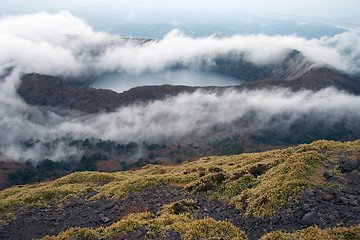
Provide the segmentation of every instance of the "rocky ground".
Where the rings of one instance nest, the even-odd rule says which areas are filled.
[[[93,201],[87,201],[82,198],[73,198],[63,205],[59,205],[53,202],[49,206],[36,209],[19,210],[16,214],[16,218],[7,225],[3,226],[0,231],[0,239],[28,239],[39,238],[49,235],[53,235],[72,227],[97,227],[110,225],[130,213],[148,211],[156,214],[163,205],[185,199],[193,199],[195,203],[192,213],[195,218],[211,217],[217,220],[227,220],[247,233],[249,240],[258,239],[267,232],[275,230],[291,231],[301,229],[315,224],[322,228],[340,226],[350,226],[360,224],[360,177],[359,173],[360,161],[353,161],[341,160],[339,167],[341,177],[335,176],[329,172],[324,172],[322,176],[330,182],[335,181],[339,182],[340,186],[330,188],[319,186],[312,190],[303,191],[288,207],[275,213],[272,217],[258,218],[245,218],[233,207],[225,203],[210,199],[207,194],[189,194],[182,187],[162,185],[145,189],[135,194],[131,194],[126,200],[109,201],[104,199]],[[125,236],[121,239],[140,239],[146,236],[146,229],[141,229]],[[180,239],[180,235],[175,232],[168,232],[169,239]],[[174,211],[179,213],[183,209],[180,203]],[[162,239],[161,234],[150,238]]]

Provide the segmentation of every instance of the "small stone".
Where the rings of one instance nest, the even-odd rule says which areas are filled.
[[[347,198],[345,197],[340,197],[340,201],[345,204],[348,204],[349,202]]]
[[[359,203],[355,200],[349,200],[349,203],[353,206],[357,206],[358,204]]]
[[[117,204],[115,202],[112,202],[107,204],[103,207],[106,209],[110,209],[112,208]]]
[[[104,223],[106,223],[110,222],[110,218],[109,218],[102,214],[99,214],[100,221]]]
[[[335,198],[333,196],[332,194],[328,194],[326,193],[322,195],[321,198],[323,201],[329,201]]]
[[[335,176],[330,172],[324,172],[323,175],[323,177],[327,178],[325,179],[329,179]]]
[[[343,185],[347,184],[347,180],[346,179],[342,179],[338,182]]]
[[[213,185],[211,182],[206,182],[204,185],[198,188],[198,191],[201,191],[199,192],[203,191],[205,192],[206,191],[215,189],[214,183]]]
[[[315,212],[308,212],[310,213],[306,213],[301,220],[301,224],[306,225],[312,225],[318,223],[320,218],[319,217],[317,213]]]
[[[351,205],[356,206],[358,205],[357,197],[354,195],[350,195],[348,196],[349,200],[348,201]]]
[[[336,218],[337,217],[333,214],[330,214],[328,217],[329,220],[334,221]]]
[[[214,191],[215,190],[207,190],[207,195],[211,195]]]
[[[221,172],[224,171],[220,168],[216,167],[211,167],[207,170],[209,170],[209,172]]]
[[[47,231],[49,235],[53,235],[56,234],[56,228],[48,228]]]
[[[127,235],[126,236],[124,239],[126,240],[130,239],[128,240],[133,239],[142,239],[144,236],[145,238],[146,232],[144,229],[141,229],[130,233]]]
[[[97,194],[99,193],[95,191],[91,191],[93,192],[89,192],[87,195],[88,198],[92,198],[93,197]]]
[[[166,236],[167,234],[167,239],[181,239],[181,235],[177,232],[172,229],[171,229],[167,231]]]
[[[316,194],[312,191],[309,190],[305,191],[306,195],[312,197],[310,196],[314,196]]]
[[[215,181],[219,183],[222,183],[226,179],[224,174],[223,173],[219,173],[215,175]]]
[[[255,166],[254,166],[249,169],[249,173],[256,177],[263,174],[267,169],[267,166],[264,164],[259,164]]]
[[[356,196],[351,194],[352,195],[350,195],[347,197],[351,200],[356,200],[358,198]]]
[[[334,182],[338,180],[338,178],[334,176],[328,179],[326,179],[326,182]]]

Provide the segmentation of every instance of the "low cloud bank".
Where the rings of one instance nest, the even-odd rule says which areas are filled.
[[[317,92],[303,91],[295,93],[282,89],[237,92],[232,89],[221,94],[200,91],[142,105],[135,105],[121,108],[114,112],[86,116],[74,113],[59,115],[46,109],[27,105],[18,96],[16,90],[20,83],[21,72],[29,72],[76,77],[118,72],[130,75],[139,75],[145,72],[162,72],[169,67],[179,64],[191,67],[204,64],[213,64],[214,58],[223,54],[236,53],[259,66],[283,60],[291,49],[297,49],[316,64],[328,64],[345,71],[353,73],[360,73],[359,55],[360,51],[359,30],[352,31],[329,38],[308,40],[294,36],[273,36],[255,35],[220,38],[211,37],[195,39],[183,35],[178,31],[173,31],[158,41],[125,40],[102,32],[96,32],[82,20],[65,11],[58,14],[38,13],[40,14],[1,17],[0,22],[0,108],[0,127],[1,131],[0,146],[1,158],[23,161],[29,158],[36,160],[47,158],[55,160],[64,160],[73,155],[79,154],[77,150],[65,144],[67,138],[82,139],[91,137],[122,142],[137,141],[160,142],[166,139],[177,139],[189,134],[202,134],[215,125],[227,125],[246,130],[250,128],[257,129],[279,126],[285,128],[305,115],[311,115],[314,119],[330,123],[343,120],[350,126],[359,128],[360,106],[360,98],[331,88]],[[237,120],[247,118],[249,124],[243,126]],[[11,74],[5,77],[9,67],[13,67]],[[24,142],[32,139],[28,147],[24,148]]]
[[[45,109],[26,105],[14,95],[8,95],[1,99],[0,106],[1,115],[0,124],[2,131],[0,150],[4,157],[18,160],[30,158],[39,160],[46,158],[61,160],[76,154],[76,150],[64,145],[64,141],[69,138],[73,139],[98,138],[126,143],[130,141],[140,142],[161,142],[170,139],[179,139],[189,134],[201,135],[215,125],[223,125],[230,126],[242,131],[274,128],[279,127],[285,129],[304,116],[311,116],[312,120],[321,121],[328,124],[343,121],[350,127],[360,129],[358,121],[360,115],[359,96],[351,95],[331,88],[316,92],[304,91],[294,93],[284,89],[245,91],[228,90],[221,94],[212,92],[204,92],[200,91],[190,94],[185,94],[150,103],[146,105],[136,105],[123,107],[114,112],[89,115],[72,114],[61,116]],[[14,73],[1,83],[1,96],[5,96],[10,83],[16,82],[18,75]],[[23,141],[33,139],[35,142],[31,148],[22,149]],[[240,119],[247,119],[248,124],[242,126]],[[45,151],[44,143],[47,143]]]
[[[360,30],[358,29],[334,36],[308,40],[297,36],[268,36],[259,34],[255,35],[236,35],[226,38],[207,37],[203,38],[193,38],[183,35],[178,29],[167,34],[163,39],[156,41],[125,40],[120,37],[102,32],[96,32],[83,20],[72,15],[68,12],[61,12],[57,14],[40,13],[25,15],[7,16],[0,18],[0,62],[1,66],[16,66],[25,72],[35,72],[52,75],[79,76],[101,75],[105,73],[120,72],[131,74],[140,74],[147,71],[160,72],[172,66],[180,64],[192,67],[202,64],[212,65],[216,56],[232,53],[240,55],[246,60],[259,65],[281,62],[292,49],[298,50],[317,65],[322,64],[327,64],[350,73],[360,73],[360,64],[358,60],[360,56]]]

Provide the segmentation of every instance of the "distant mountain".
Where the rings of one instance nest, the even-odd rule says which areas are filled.
[[[112,111],[119,107],[138,102],[146,102],[161,99],[166,96],[172,95],[176,95],[183,92],[192,92],[197,89],[193,87],[164,85],[162,86],[154,86],[138,87],[122,93],[117,93],[110,90],[98,89],[82,86],[75,86],[57,77],[33,73],[31,74],[27,74],[22,77],[22,83],[18,90],[19,94],[27,103],[38,106],[62,107],[80,111],[87,113],[92,113],[102,111]]]
[[[303,89],[308,90],[317,91],[321,89],[329,87],[333,87],[339,90],[343,90],[356,95],[360,94],[360,77],[352,76],[342,72],[337,71],[337,70],[325,67],[319,68],[312,68],[307,72],[290,80],[283,78],[275,79],[277,78],[254,81],[245,83],[237,88],[242,88],[253,89],[277,87],[288,88],[293,91],[298,91]]]
[[[112,111],[120,107],[135,103],[145,103],[151,101],[163,99],[167,96],[174,96],[185,92],[190,93],[200,89],[222,91],[229,87],[201,87],[179,86],[166,85],[156,86],[145,86],[137,87],[121,93],[117,93],[110,90],[96,89],[85,86],[77,86],[59,78],[35,73],[25,74],[22,78],[22,83],[18,90],[19,95],[28,103],[33,105],[69,108],[87,113],[92,113],[102,111]],[[360,78],[349,75],[330,68],[314,68],[302,74],[299,73],[306,68],[301,67],[294,71],[288,70],[292,73],[287,75],[285,73],[286,65],[279,65],[270,71],[268,67],[258,72],[258,67],[254,66],[235,72],[235,68],[232,65],[228,64],[222,68],[218,66],[218,69],[225,73],[246,77],[252,80],[234,87],[239,90],[246,89],[260,89],[277,87],[288,88],[294,91],[298,91],[302,89],[317,91],[327,87],[333,87],[354,94],[360,94]],[[275,69],[280,70],[275,73]]]
[[[208,69],[232,75],[240,78],[246,81],[252,81],[268,79],[284,79],[289,80],[293,79],[302,75],[311,69],[312,62],[305,57],[302,53],[296,50],[291,50],[284,59],[278,62],[270,63],[271,64],[258,65],[246,60],[244,56],[240,54],[236,53],[220,56],[215,59],[215,65],[208,67]]]

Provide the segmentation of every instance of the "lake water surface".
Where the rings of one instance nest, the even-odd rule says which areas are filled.
[[[116,73],[103,76],[99,78],[93,83],[91,87],[95,88],[108,89],[121,93],[122,92],[138,86],[153,85],[161,85],[168,84],[175,85],[198,86],[227,86],[238,85],[244,82],[244,81],[238,78],[224,74],[220,73],[207,71],[182,69],[183,70],[162,71],[164,72],[142,74],[138,75],[133,75]]]

